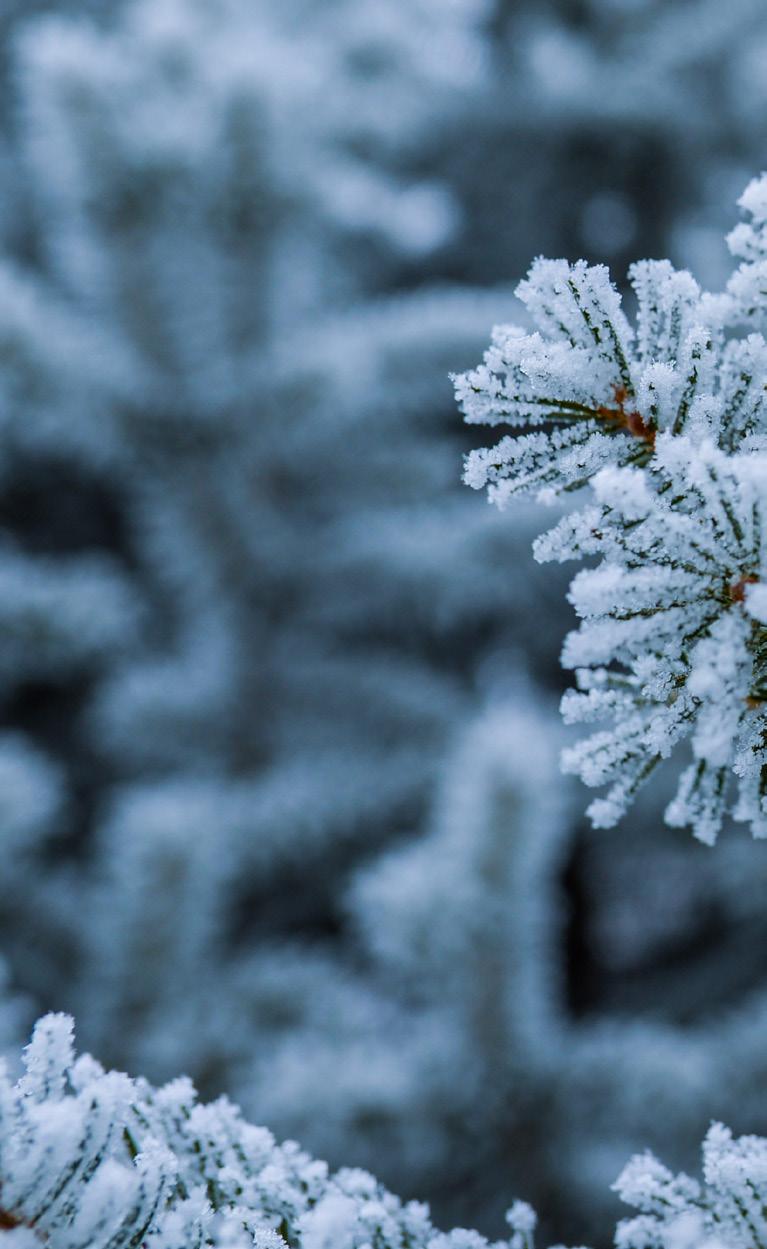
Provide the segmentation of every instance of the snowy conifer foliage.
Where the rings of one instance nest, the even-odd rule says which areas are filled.
[[[616,1236],[616,1249],[648,1249],[652,1246],[668,1245],[680,1249],[736,1249],[764,1245],[767,1238],[765,1199],[767,1195],[767,1140],[754,1136],[734,1138],[727,1128],[715,1123],[711,1127],[703,1143],[703,1185],[685,1174],[675,1176],[651,1154],[637,1156],[627,1165],[614,1186],[622,1200],[638,1210],[638,1214],[619,1223]]]
[[[432,1226],[427,1206],[417,1202],[402,1203],[366,1172],[348,1168],[331,1176],[326,1165],[302,1152],[294,1142],[277,1145],[268,1130],[249,1125],[225,1098],[207,1106],[198,1103],[192,1082],[182,1077],[159,1089],[116,1072],[106,1072],[90,1055],[74,1058],[71,1018],[53,1014],[40,1019],[24,1055],[25,1073],[12,1085],[5,1069],[0,1070],[0,1241],[10,1249],[30,1249],[45,1243],[53,1249],[192,1249],[206,1245],[229,1249],[280,1249],[287,1245],[313,1249],[366,1246],[390,1249],[482,1249],[489,1244],[481,1235],[459,1230],[444,1236]],[[512,1235],[496,1249],[527,1249],[536,1220],[527,1204],[516,1201],[507,1216]]]
[[[59,1013],[41,1018],[24,1053],[24,1074],[13,1084],[5,1066],[0,1069],[0,1243],[12,1249],[154,1249],[247,1249],[338,1249],[533,1249],[536,1214],[525,1201],[515,1200],[506,1213],[510,1236],[491,1245],[480,1233],[459,1229],[443,1234],[436,1229],[423,1202],[402,1202],[365,1171],[349,1167],[334,1173],[291,1141],[278,1145],[269,1131],[249,1124],[226,1098],[202,1105],[191,1082],[183,1076],[157,1090],[144,1080],[105,1070],[90,1055],[74,1056],[72,1019]],[[767,1241],[764,1211],[767,1142],[757,1136],[734,1139],[728,1129],[714,1124],[703,1143],[703,1185],[685,1175],[674,1176],[649,1153],[633,1158],[614,1185],[621,1198],[640,1212],[618,1224],[617,1249],[654,1249],[661,1246],[718,1249],[760,1249]]]
[[[594,825],[607,828],[618,822],[645,777],[687,737],[694,756],[666,813],[669,824],[690,825],[701,841],[714,842],[726,812],[749,824],[755,836],[767,836],[767,597],[765,553],[767,344],[760,332],[742,336],[741,327],[759,325],[767,308],[767,175],[751,184],[740,202],[753,219],[730,236],[731,248],[745,260],[721,297],[702,292],[689,273],[675,271],[668,262],[640,262],[630,272],[638,310],[632,327],[605,267],[538,259],[518,291],[537,328],[531,335],[513,326],[498,328],[481,367],[456,379],[457,394],[469,423],[505,424],[523,430],[467,457],[466,480],[501,506],[520,493],[547,499],[589,484],[592,499],[536,541],[535,556],[540,562],[598,556],[601,562],[575,576],[569,597],[582,623],[566,640],[562,661],[576,671],[577,691],[566,694],[562,709],[568,722],[614,721],[564,754],[564,769],[578,773],[587,785],[610,787],[589,809]]]

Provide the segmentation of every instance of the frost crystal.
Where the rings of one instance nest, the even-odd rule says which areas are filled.
[[[536,1213],[525,1201],[515,1200],[507,1212],[508,1239],[492,1243],[476,1231],[458,1228],[443,1234],[432,1225],[428,1207],[416,1201],[403,1202],[365,1171],[350,1167],[334,1172],[290,1142],[279,1145],[266,1129],[250,1125],[225,1097],[209,1105],[198,1103],[194,1086],[184,1076],[160,1088],[104,1069],[90,1056],[74,1057],[71,1020],[62,1014],[40,1019],[24,1056],[25,1073],[15,1085],[0,1065],[0,1243],[4,1249],[270,1249],[535,1249]],[[672,1173],[649,1153],[633,1158],[613,1187],[639,1214],[617,1225],[616,1249],[766,1249],[767,1140],[753,1136],[736,1139],[718,1123],[711,1128],[703,1144],[703,1182]]]
[[[669,824],[690,826],[702,841],[713,843],[727,812],[750,825],[755,836],[767,836],[767,577],[765,527],[767,496],[767,345],[761,333],[740,334],[741,324],[760,325],[767,311],[767,174],[750,185],[740,203],[751,218],[730,236],[731,249],[745,260],[723,296],[704,294],[692,277],[664,261],[635,263],[630,274],[637,305],[636,327],[630,325],[605,268],[538,259],[518,291],[538,329],[530,335],[515,327],[497,328],[483,366],[454,380],[467,421],[510,425],[528,431],[506,435],[495,448],[475,451],[467,458],[465,480],[502,506],[515,494],[532,493],[545,500],[588,483],[593,500],[538,539],[534,552],[540,561],[599,556],[602,562],[575,576],[569,597],[583,623],[566,641],[562,662],[575,669],[578,690],[565,695],[563,711],[568,722],[608,720],[614,724],[564,752],[564,766],[592,786],[611,786],[589,809],[595,826],[610,827],[622,816],[640,785],[682,739],[689,739],[693,758],[666,813]]]
[[[650,1154],[633,1158],[614,1186],[622,1200],[638,1209],[639,1215],[619,1223],[616,1236],[616,1249],[759,1249],[767,1243],[767,1219],[764,1214],[767,1195],[767,1141],[753,1135],[736,1139],[721,1124],[713,1124],[703,1143],[703,1185],[683,1174],[674,1176]]]
[[[748,219],[740,224],[729,234],[727,241],[732,253],[743,261],[728,283],[728,293],[733,302],[732,319],[764,326],[767,306],[767,176],[763,174],[750,183],[739,200],[739,205]]]
[[[0,1244],[14,1249],[202,1249],[203,1245],[224,1249],[364,1249],[532,1249],[533,1211],[519,1201],[510,1210],[511,1239],[491,1245],[480,1234],[459,1230],[444,1235],[433,1228],[427,1207],[417,1201],[403,1203],[366,1172],[347,1168],[331,1175],[326,1165],[303,1153],[295,1143],[278,1144],[267,1130],[249,1125],[225,1098],[209,1105],[198,1104],[192,1083],[183,1077],[159,1089],[117,1073],[106,1073],[91,1057],[73,1058],[71,1019],[52,1014],[39,1021],[25,1055],[26,1074],[14,1085],[0,1066]]]

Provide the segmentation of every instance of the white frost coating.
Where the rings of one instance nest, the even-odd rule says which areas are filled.
[[[683,773],[666,818],[671,825],[690,825],[698,838],[711,844],[728,814],[750,824],[754,836],[767,835],[767,345],[761,333],[742,334],[741,324],[758,325],[767,313],[767,175],[751,183],[740,202],[750,219],[729,236],[731,249],[744,260],[723,297],[707,295],[687,272],[676,272],[667,261],[640,261],[629,271],[637,302],[636,327],[630,326],[605,268],[538,259],[517,291],[536,323],[537,333],[497,329],[483,366],[456,379],[457,395],[468,421],[521,427],[492,448],[475,451],[467,458],[465,480],[503,506],[521,492],[548,498],[582,485],[591,486],[590,501],[536,541],[533,552],[539,562],[598,556],[601,562],[576,574],[568,595],[582,623],[564,642],[563,663],[578,670],[580,693],[565,695],[562,711],[568,721],[613,722],[564,752],[562,764],[589,785],[610,785],[607,795],[593,802],[588,813],[599,828],[616,824],[655,765],[688,738],[694,761]]]
[[[745,588],[745,608],[749,615],[762,624],[767,624],[767,586],[760,584],[753,584]]]
[[[511,1238],[492,1246],[476,1232],[439,1233],[430,1221],[428,1207],[415,1201],[403,1203],[364,1171],[348,1169],[331,1176],[326,1165],[304,1154],[295,1143],[277,1144],[267,1130],[250,1126],[225,1098],[207,1106],[198,1104],[193,1086],[184,1078],[160,1089],[116,1073],[105,1073],[93,1059],[73,1061],[71,1020],[58,1014],[40,1020],[25,1055],[26,1073],[15,1086],[0,1066],[0,1242],[4,1249],[197,1249],[207,1245],[219,1249],[359,1249],[374,1245],[381,1249],[532,1249],[533,1210],[517,1202],[510,1211]]]
[[[741,223],[729,234],[727,241],[732,254],[743,261],[729,282],[727,292],[732,302],[731,317],[735,320],[745,324],[755,324],[763,328],[765,324],[765,293],[767,289],[767,214],[764,209],[767,202],[767,175],[763,174],[750,182],[739,201],[739,205],[749,219]]]
[[[604,718],[616,724],[564,753],[565,769],[576,771],[588,785],[613,784],[607,803],[591,807],[600,827],[619,820],[641,780],[685,737],[690,737],[696,765],[685,773],[667,815],[672,824],[691,824],[699,839],[713,841],[726,811],[753,810],[751,830],[758,833],[764,808],[760,768],[766,762],[764,740],[752,740],[765,721],[762,700],[764,638],[749,613],[747,589],[765,577],[765,537],[761,514],[767,471],[763,456],[727,455],[713,446],[667,435],[659,440],[654,458],[644,473],[609,469],[594,485],[603,510],[598,518],[591,514],[592,553],[603,553],[603,563],[576,575],[570,597],[583,624],[565,643],[564,660],[570,666],[591,668],[602,682],[589,696],[589,718],[596,720],[601,703]],[[757,789],[751,802],[729,801],[735,773],[742,788]],[[643,489],[633,488],[638,476]]]
[[[516,291],[538,328],[529,336],[516,326],[497,327],[482,366],[455,378],[457,399],[469,423],[554,426],[533,441],[505,439],[495,448],[468,456],[465,480],[474,487],[491,483],[496,496],[504,500],[511,494],[570,489],[589,480],[607,464],[646,463],[658,430],[680,431],[698,411],[701,395],[713,396],[716,402],[707,414],[707,425],[715,430],[722,408],[731,401],[734,384],[720,367],[732,349],[724,344],[722,318],[725,305],[704,294],[687,272],[676,272],[668,262],[640,262],[629,274],[638,300],[637,330],[632,329],[620,307],[620,298],[604,267],[538,259]],[[521,472],[513,442],[522,441],[525,449]]]
[[[431,1223],[428,1207],[416,1201],[403,1203],[366,1172],[347,1168],[334,1174],[291,1142],[279,1146],[265,1129],[250,1126],[224,1097],[211,1105],[198,1105],[193,1085],[183,1078],[157,1090],[143,1080],[106,1072],[92,1059],[73,1061],[71,1019],[50,1015],[39,1022],[26,1055],[27,1074],[15,1086],[0,1066],[0,1243],[3,1249],[282,1249],[533,1249],[537,1214],[525,1201],[515,1201],[506,1213],[509,1239],[491,1244],[478,1232],[462,1229],[441,1233]],[[682,1174],[675,1176],[649,1153],[631,1159],[614,1186],[622,1200],[639,1212],[617,1225],[616,1249],[763,1249],[767,1242],[767,1141],[753,1136],[734,1139],[728,1130],[715,1123],[703,1143],[703,1183]]]
[[[301,1222],[302,1243],[305,1249],[350,1249],[354,1242],[354,1232],[357,1216],[357,1208],[353,1200],[338,1193],[330,1193],[321,1200],[303,1218]]]
[[[765,1199],[767,1195],[767,1140],[753,1136],[735,1137],[720,1124],[713,1124],[703,1142],[703,1184],[683,1174],[675,1176],[650,1155],[635,1157],[624,1170],[614,1187],[621,1199],[639,1210],[638,1216],[624,1220],[617,1226],[616,1240],[617,1249],[646,1249],[657,1246],[670,1249],[753,1249],[764,1245],[767,1238]]]

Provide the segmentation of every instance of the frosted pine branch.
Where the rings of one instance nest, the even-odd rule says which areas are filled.
[[[731,317],[744,323],[764,327],[767,307],[767,177],[763,175],[750,183],[739,200],[739,204],[747,218],[731,232],[727,240],[731,253],[743,261],[728,283],[728,294],[733,302]]]
[[[729,245],[745,261],[722,296],[703,293],[692,277],[664,262],[639,262],[629,272],[637,303],[636,325],[630,325],[605,268],[538,259],[518,291],[538,329],[530,335],[515,327],[497,328],[482,367],[455,379],[458,398],[469,423],[507,424],[520,430],[467,457],[465,480],[502,506],[514,495],[531,493],[544,500],[589,484],[593,500],[538,539],[534,550],[539,561],[602,557],[598,566],[576,575],[569,596],[583,624],[565,643],[563,662],[576,670],[578,690],[564,697],[566,720],[613,722],[564,754],[565,770],[577,772],[588,785],[611,787],[589,810],[596,826],[610,827],[622,816],[640,785],[683,739],[689,739],[693,758],[666,813],[669,824],[691,825],[699,839],[713,843],[728,811],[759,836],[767,835],[767,588],[765,509],[767,502],[767,346],[761,332],[742,337],[740,326],[761,324],[767,304],[767,185],[767,175],[751,184],[740,203],[751,219],[732,234]]]
[[[457,395],[469,423],[506,424],[519,427],[546,426],[544,432],[503,439],[495,448],[472,453],[467,460],[466,481],[475,488],[488,484],[493,501],[504,503],[514,494],[530,493],[546,496],[582,485],[607,464],[642,464],[649,460],[658,430],[680,432],[712,391],[722,347],[723,302],[703,293],[688,273],[674,271],[668,262],[640,262],[630,272],[638,304],[637,327],[633,329],[622,311],[620,297],[604,267],[538,259],[517,292],[539,330],[529,336],[516,326],[496,328],[492,345],[479,369],[455,378]],[[722,392],[719,405],[723,410],[730,396]]]
[[[199,1104],[191,1082],[182,1077],[159,1089],[119,1073],[105,1072],[91,1056],[74,1057],[71,1020],[65,1015],[49,1015],[40,1020],[24,1055],[24,1074],[15,1085],[0,1067],[0,1243],[13,1249],[113,1249],[246,1249],[363,1249],[491,1249],[484,1236],[459,1229],[443,1235],[431,1223],[427,1205],[413,1201],[404,1204],[364,1171],[346,1168],[334,1174],[291,1142],[279,1145],[266,1129],[249,1125],[225,1098],[208,1105]],[[515,1202],[507,1215],[511,1235],[492,1249],[531,1249],[535,1215],[524,1202]]]
[[[0,1243],[8,1249],[199,1249],[247,1249],[534,1249],[535,1213],[525,1201],[514,1201],[507,1213],[508,1239],[491,1244],[479,1233],[459,1228],[444,1234],[432,1225],[427,1205],[414,1201],[403,1203],[366,1172],[348,1167],[335,1173],[291,1142],[279,1145],[266,1129],[249,1125],[225,1097],[207,1106],[199,1103],[190,1080],[182,1077],[157,1090],[144,1080],[105,1070],[91,1056],[74,1057],[71,1018],[50,1014],[39,1021],[24,1055],[24,1073],[14,1085],[3,1067],[0,1071]],[[614,1186],[622,1199],[639,1212],[617,1225],[617,1249],[766,1249],[767,1141],[757,1137],[733,1138],[727,1129],[715,1124],[703,1143],[703,1183],[684,1175],[674,1176],[649,1153],[632,1159]]]
[[[614,1186],[622,1200],[638,1210],[638,1214],[619,1223],[616,1236],[616,1249],[762,1249],[767,1243],[767,1140],[754,1136],[735,1137],[721,1124],[713,1124],[703,1142],[703,1184],[684,1174],[675,1176],[650,1154],[635,1157],[627,1166]]]
[[[569,723],[605,716],[616,721],[614,730],[602,731],[564,753],[564,766],[590,785],[612,784],[608,796],[593,803],[589,813],[598,827],[614,825],[643,779],[685,737],[691,738],[694,760],[682,777],[677,796],[666,813],[670,824],[691,824],[700,839],[713,842],[721,825],[735,773],[739,790],[737,817],[750,821],[755,836],[767,834],[767,819],[761,807],[764,795],[767,629],[754,615],[753,592],[765,578],[765,537],[760,503],[767,492],[767,456],[727,456],[707,442],[697,448],[690,439],[662,436],[649,470],[605,469],[593,482],[598,506],[585,515],[584,533],[573,535],[571,526],[560,543],[556,530],[537,543],[538,558],[593,553],[604,556],[598,567],[581,571],[572,582],[570,598],[583,624],[565,641],[564,662],[576,670],[581,692],[566,695],[562,709]]]

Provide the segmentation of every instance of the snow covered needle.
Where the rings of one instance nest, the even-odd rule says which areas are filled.
[[[507,1215],[509,1238],[492,1244],[478,1233],[459,1229],[443,1234],[432,1225],[427,1206],[415,1201],[402,1202],[365,1171],[349,1167],[332,1174],[326,1164],[305,1154],[294,1141],[279,1145],[267,1130],[248,1124],[227,1098],[201,1105],[190,1081],[183,1076],[160,1088],[104,1069],[88,1054],[75,1059],[70,1018],[50,1014],[39,1021],[24,1055],[25,1074],[14,1084],[0,1062],[0,1243],[4,1249],[463,1249],[533,1249],[534,1215],[527,1204],[516,1201]]]
[[[736,817],[751,821],[755,835],[767,834],[767,815],[762,808],[767,770],[765,701],[767,697],[767,564],[760,504],[767,502],[767,456],[725,453],[709,442],[662,434],[647,469],[607,468],[594,478],[595,504],[567,518],[535,544],[538,558],[566,558],[599,553],[602,563],[575,576],[569,596],[583,624],[566,641],[563,658],[576,672],[580,691],[565,695],[562,712],[569,723],[612,718],[614,729],[600,731],[564,753],[563,763],[590,785],[611,784],[607,797],[591,803],[590,814],[596,826],[610,827],[620,818],[639,785],[684,736],[691,736],[694,761],[683,773],[677,795],[667,810],[667,821],[675,825],[691,824],[698,838],[713,843],[727,807],[733,771],[740,778]]]
[[[614,1186],[621,1199],[638,1210],[638,1215],[619,1222],[615,1239],[616,1249],[763,1249],[767,1243],[767,1140],[754,1136],[735,1138],[722,1124],[713,1124],[703,1143],[703,1184],[682,1173],[675,1176],[649,1153],[633,1157]]]
[[[592,500],[536,542],[538,561],[601,556],[601,564],[577,575],[569,595],[583,624],[566,640],[563,662],[577,671],[578,691],[564,696],[563,711],[567,721],[613,721],[564,755],[564,769],[577,772],[588,785],[610,785],[608,795],[591,804],[590,815],[597,826],[615,825],[654,766],[687,737],[694,757],[667,812],[668,823],[691,825],[696,837],[713,843],[728,810],[761,837],[767,833],[767,345],[760,332],[744,336],[738,327],[760,325],[767,313],[767,174],[749,187],[740,203],[752,218],[730,236],[731,247],[745,259],[722,296],[706,295],[687,272],[676,272],[667,261],[638,263],[629,273],[637,301],[636,329],[631,328],[605,267],[538,259],[517,291],[539,329],[530,335],[515,327],[500,327],[481,367],[454,380],[467,422],[504,423],[525,431],[505,436],[494,448],[475,451],[467,458],[465,480],[503,507],[514,494],[532,493],[544,501],[588,483]]]

